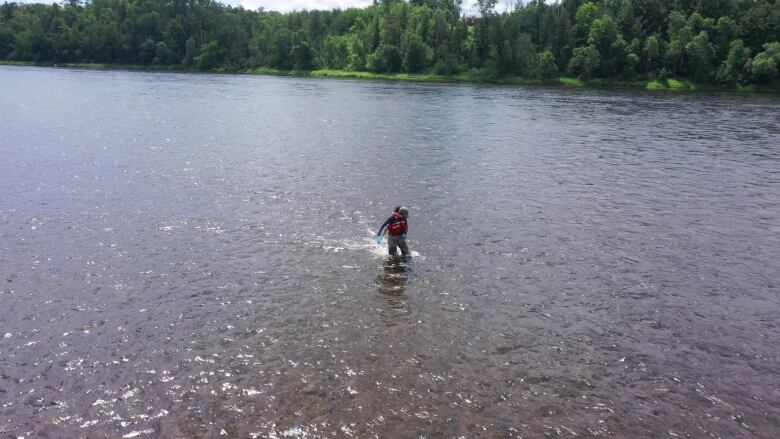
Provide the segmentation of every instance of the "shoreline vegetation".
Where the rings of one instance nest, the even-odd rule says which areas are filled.
[[[670,78],[663,80],[643,80],[625,81],[593,78],[587,82],[579,78],[562,76],[545,80],[515,76],[501,77],[482,77],[471,72],[454,75],[445,75],[414,73],[381,73],[332,69],[300,70],[283,70],[265,67],[251,69],[235,70],[221,68],[210,70],[188,69],[181,66],[95,63],[79,63],[67,62],[63,63],[18,61],[0,61],[0,65],[13,66],[65,68],[92,70],[118,70],[156,72],[256,75],[321,78],[352,79],[439,83],[461,83],[530,86],[550,86],[578,88],[620,88],[643,89],[654,91],[681,91],[692,92],[696,91],[771,94],[780,94],[780,80],[765,84],[738,85],[729,87],[715,84],[698,84],[686,79]]]
[[[678,0],[518,0],[501,12],[498,0],[377,0],[363,8],[278,12],[227,5],[216,0],[64,0],[49,5],[0,1],[0,62],[88,68],[256,74],[438,82],[462,82],[579,87],[627,87],[651,90],[689,90],[779,93],[780,89],[780,0],[722,0],[682,2]],[[476,16],[464,15],[463,6],[475,1]]]

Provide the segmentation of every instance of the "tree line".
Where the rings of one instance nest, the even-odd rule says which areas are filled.
[[[729,84],[776,81],[780,62],[780,2],[767,0],[604,0],[519,1],[511,11],[495,12],[496,0],[477,0],[478,17],[463,15],[460,0],[377,0],[369,8],[281,13],[228,6],[212,0],[71,0],[52,5],[4,3],[0,6],[0,61],[63,62],[158,65],[207,70],[221,69],[236,71],[265,67],[284,70],[310,70],[320,68],[358,71],[451,74],[470,72],[485,78],[517,76],[545,79],[562,75],[623,80],[687,77],[704,82]]]

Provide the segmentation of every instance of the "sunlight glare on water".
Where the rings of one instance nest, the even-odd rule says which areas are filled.
[[[0,66],[0,268],[0,437],[401,437],[685,437],[774,438],[780,429],[780,342],[777,250],[780,246],[780,102],[773,96],[650,93],[634,90],[584,90],[239,76],[88,71]],[[397,204],[410,206],[410,259],[392,258],[372,238]]]

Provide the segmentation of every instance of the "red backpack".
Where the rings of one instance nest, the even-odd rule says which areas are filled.
[[[406,233],[408,229],[406,218],[404,218],[399,212],[394,212],[392,216],[396,219],[393,223],[388,226],[388,232],[392,235],[401,235]]]

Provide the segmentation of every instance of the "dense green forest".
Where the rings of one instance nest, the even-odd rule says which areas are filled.
[[[477,0],[478,17],[464,16],[460,0],[382,0],[365,9],[281,13],[227,6],[211,0],[72,0],[53,5],[4,3],[0,7],[0,60],[57,63],[68,62],[173,66],[184,69],[241,71],[264,67],[283,70],[335,69],[352,71],[457,74],[468,73],[480,78],[520,77],[546,79],[566,75],[585,79],[600,78],[627,80],[684,77],[698,82],[728,85],[776,81],[780,64],[780,2],[767,0],[564,0],[553,3],[540,1],[518,2],[511,12],[495,12],[496,0]]]

